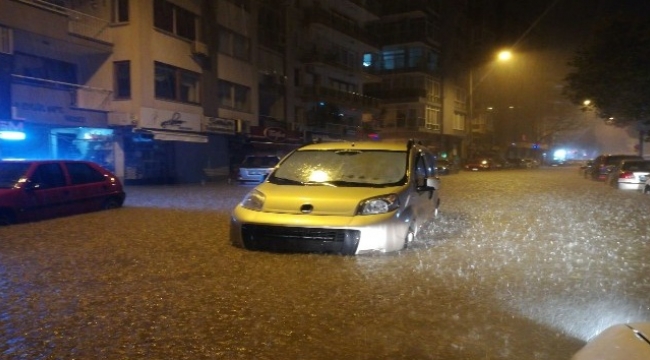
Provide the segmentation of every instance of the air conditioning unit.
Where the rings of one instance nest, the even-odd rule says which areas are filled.
[[[205,43],[198,41],[194,41],[192,44],[192,50],[191,48],[192,53],[197,54],[208,55],[207,45]]]

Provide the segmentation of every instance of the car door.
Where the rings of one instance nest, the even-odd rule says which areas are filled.
[[[29,219],[41,219],[54,217],[62,215],[68,211],[69,191],[66,187],[67,183],[65,175],[60,163],[56,162],[48,162],[36,164],[34,169],[28,177],[28,181],[22,190],[24,193],[25,205],[22,210]]]
[[[69,161],[64,163],[70,179],[69,193],[70,213],[79,213],[97,210],[101,209],[102,205],[111,189],[109,184],[104,174],[87,163]]]
[[[435,177],[435,165],[432,158],[429,158],[426,151],[421,150],[416,153],[414,164],[414,169],[415,193],[413,199],[417,202],[413,205],[419,227],[433,217],[435,213],[437,198],[437,192],[431,189],[423,190],[426,186],[428,178]]]

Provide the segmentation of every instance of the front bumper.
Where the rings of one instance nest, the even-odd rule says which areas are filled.
[[[322,216],[299,214],[270,214],[253,211],[238,206],[234,211],[231,220],[230,234],[233,245],[252,250],[279,252],[310,253],[332,253],[348,255],[355,255],[374,252],[390,252],[400,250],[404,247],[404,243],[409,226],[410,219],[400,216],[400,212],[393,212],[385,214],[347,217],[341,216]]]

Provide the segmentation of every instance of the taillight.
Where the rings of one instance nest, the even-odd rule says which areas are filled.
[[[634,176],[633,172],[625,171],[620,173],[619,176],[620,179],[633,179],[634,177]]]

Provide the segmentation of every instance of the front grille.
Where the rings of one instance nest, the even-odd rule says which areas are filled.
[[[356,230],[316,228],[293,227],[262,225],[246,224],[242,226],[242,238],[246,249],[263,251],[282,252],[317,253],[334,253],[338,254],[351,255],[355,254],[360,238],[360,231]]]

